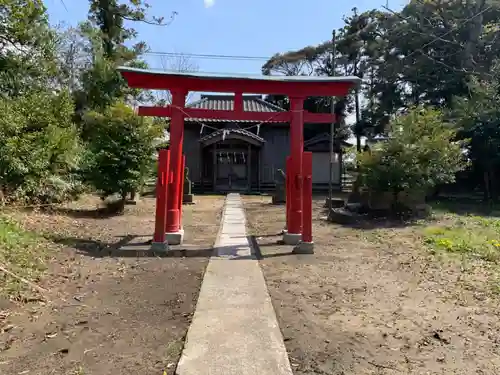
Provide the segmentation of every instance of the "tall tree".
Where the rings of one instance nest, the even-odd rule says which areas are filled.
[[[174,11],[167,23],[163,17],[149,17],[147,12],[151,6],[144,0],[131,0],[124,3],[117,0],[89,0],[89,12],[88,21],[80,26],[81,33],[90,41],[92,60],[92,65],[82,74],[81,81],[82,89],[75,94],[80,124],[83,113],[86,109],[103,109],[112,104],[114,100],[119,99],[133,100],[133,102],[151,100],[150,93],[139,90],[130,89],[115,68],[120,65],[126,65],[145,68],[147,64],[140,58],[147,48],[145,42],[137,41],[138,33],[127,21],[142,22],[158,26],[165,26],[172,22],[176,14]],[[84,134],[91,130],[85,129]]]
[[[158,26],[165,26],[170,24],[174,19],[178,12],[172,12],[168,21],[166,22],[164,17],[149,17],[147,13],[151,6],[146,0],[130,0],[126,3],[122,3],[117,0],[90,0],[89,18],[93,24],[97,25],[101,32],[102,44],[105,56],[110,59],[114,60],[122,58],[126,60],[130,60],[135,58],[145,50],[146,46],[144,42],[138,42],[131,48],[125,47],[125,42],[137,38],[137,31],[132,27],[126,27],[126,21],[142,22]]]
[[[355,8],[352,14],[345,18],[345,26],[338,31],[337,73],[359,75],[363,80],[361,94],[364,99],[360,119],[353,130],[359,135],[374,135],[383,131],[392,117],[414,105],[425,104],[441,107],[451,105],[454,96],[467,94],[469,77],[488,75],[494,61],[499,58],[500,0],[473,0],[412,0],[400,12],[372,10],[359,14]],[[327,74],[328,60],[326,54],[329,42],[323,42],[314,47],[306,47],[300,50],[276,55],[263,66],[263,72],[270,74],[304,74],[303,66],[314,66],[312,74]]]
[[[57,67],[55,55],[55,48],[56,36],[54,31],[50,29],[46,9],[41,0],[0,0],[0,95],[16,96],[25,93],[30,88],[51,86],[57,73]]]
[[[473,77],[469,86],[469,95],[465,97],[456,97],[454,107],[451,113],[451,117],[461,131],[460,137],[471,140],[468,144],[468,155],[473,163],[474,169],[483,177],[478,181],[482,182],[486,199],[498,198],[500,183],[500,70],[500,62],[491,69],[491,76],[481,79]]]

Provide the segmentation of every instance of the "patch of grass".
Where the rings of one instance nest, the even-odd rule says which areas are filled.
[[[448,200],[444,200],[431,202],[432,210],[437,213],[445,214],[468,215],[476,215],[500,218],[500,206],[496,203],[473,200],[466,200],[450,199]]]
[[[36,284],[46,269],[47,256],[47,250],[46,241],[42,238],[32,233],[23,230],[17,223],[10,219],[0,216],[0,264],[14,274]],[[18,300],[24,300],[28,294],[29,287],[24,283],[19,280],[0,271],[0,294],[6,297]]]
[[[489,262],[500,263],[500,219],[473,215],[463,216],[451,215],[446,218],[446,225],[429,226],[424,229],[424,242],[430,246],[435,251],[443,251],[478,258]]]

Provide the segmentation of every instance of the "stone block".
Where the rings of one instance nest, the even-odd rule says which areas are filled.
[[[331,200],[331,204],[332,208],[337,208],[344,207],[345,203],[345,200],[342,198],[333,197]],[[329,208],[330,206],[330,199],[328,198],[326,198],[324,207]]]
[[[184,194],[183,197],[183,204],[194,204],[194,195],[192,194]]]
[[[295,246],[293,250],[293,254],[314,254],[314,243],[312,242],[301,242]]]
[[[358,223],[361,218],[360,214],[347,210],[343,208],[335,208],[330,211],[328,217],[328,221],[343,225],[350,225]]]
[[[272,203],[275,204],[282,204],[286,203],[286,176],[284,172],[280,169],[278,169],[275,180],[275,189],[273,193],[272,199]]]
[[[179,245],[183,243],[184,234],[184,230],[181,229],[180,231],[171,233],[165,233],[166,241],[169,245]]]
[[[283,243],[286,245],[290,245],[294,246],[299,244],[301,242],[302,236],[301,234],[295,234],[286,232],[286,233],[283,234]]]

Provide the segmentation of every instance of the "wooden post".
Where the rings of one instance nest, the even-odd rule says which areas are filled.
[[[202,145],[200,145],[199,150],[199,155],[200,155],[198,160],[199,166],[199,178],[200,188],[202,195],[205,191],[204,186],[204,166],[205,168],[203,154],[204,153],[204,149]]]
[[[290,97],[292,117],[290,135],[290,139],[291,159],[290,163],[291,169],[291,197],[290,216],[288,232],[284,242],[288,244],[296,244],[300,241],[300,237],[302,228],[302,167],[303,143],[303,113],[304,97]]]
[[[181,190],[180,195],[181,193],[181,198],[179,201],[179,216],[180,228],[182,228],[182,208],[184,193],[185,173],[185,167],[186,159],[185,155],[183,155],[181,173]]]
[[[186,91],[176,90],[171,90],[172,96],[172,105],[173,107],[171,120],[170,131],[171,138],[170,139],[171,165],[173,172],[173,182],[169,187],[169,199],[167,213],[167,218],[166,233],[176,233],[180,231],[180,222],[179,201],[182,202],[181,189],[181,177],[183,173],[181,172],[183,153],[184,123],[184,115],[183,110],[187,93]]]
[[[252,179],[252,175],[251,160],[252,156],[251,149],[251,144],[248,144],[247,161],[247,172],[248,174],[247,179],[248,189],[248,193],[251,193]]]
[[[213,189],[214,193],[216,190],[217,172],[217,152],[216,143],[214,143],[213,148],[213,166],[212,171],[213,177],[212,175],[213,183]]]
[[[171,185],[173,184],[174,180],[174,176],[173,169],[169,162],[168,170],[166,176],[167,176],[166,181],[166,195],[167,197],[165,203],[165,209],[167,213],[168,211],[169,206],[172,202],[172,201],[170,193]],[[167,231],[167,217],[166,215],[165,225],[164,229],[165,233],[169,233]],[[169,151],[169,161],[170,159],[170,149]]]
[[[156,205],[155,226],[155,230],[153,240],[153,246],[163,247],[165,243],[166,207],[167,209],[167,188],[169,184],[169,179],[170,151],[163,149],[159,151],[158,160],[158,173],[156,187]]]
[[[261,178],[262,160],[262,149],[261,147],[258,151],[258,190],[260,194],[261,192]]]
[[[286,162],[286,228],[284,229],[288,230],[290,217],[291,195],[291,157],[287,155]]]
[[[303,243],[312,243],[312,152],[303,152],[303,174],[304,178],[303,183],[303,190],[302,209],[303,217],[302,240]]]
[[[312,152],[303,152],[303,166],[302,170],[303,176],[303,188],[302,211],[303,215],[302,236],[302,240],[293,248],[293,253],[298,254],[314,254],[314,245],[312,235]]]

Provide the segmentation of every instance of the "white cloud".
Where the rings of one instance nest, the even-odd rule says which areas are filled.
[[[209,8],[215,5],[215,0],[204,0],[204,2],[205,8]]]

